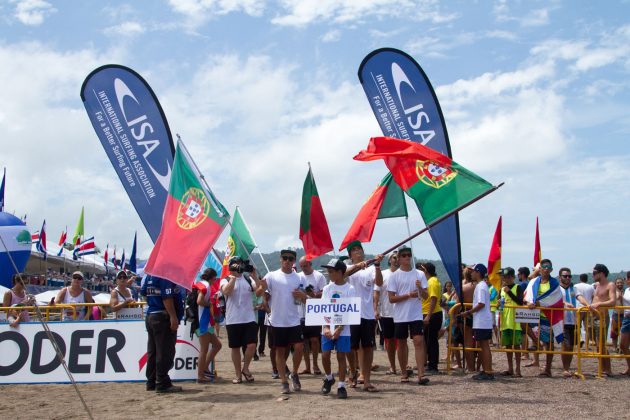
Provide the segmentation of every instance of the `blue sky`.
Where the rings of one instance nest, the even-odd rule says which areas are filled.
[[[596,262],[606,263],[612,271],[629,268],[627,235],[630,162],[627,143],[630,132],[630,2],[501,1],[455,2],[388,0],[339,1],[177,0],[149,2],[6,0],[0,2],[0,165],[8,167],[7,210],[27,215],[32,231],[46,218],[50,237],[56,238],[66,224],[72,231],[82,205],[86,208],[86,234],[95,236],[97,244],[130,248],[134,230],[138,230],[141,256],[148,256],[152,244],[100,146],[79,98],[80,85],[89,72],[102,64],[119,63],[135,69],[150,83],[161,102],[173,132],[181,134],[217,195],[230,210],[239,205],[263,253],[298,243],[299,211],[302,183],[310,160],[335,244],[339,244],[359,208],[384,174],[383,162],[361,163],[351,159],[379,130],[355,73],[363,57],[378,47],[395,47],[410,53],[424,69],[434,85],[445,116],[455,160],[494,183],[507,182],[502,189],[460,214],[463,261],[486,261],[498,216],[503,215],[503,265],[519,266],[532,264],[535,218],[540,217],[543,255],[578,272],[589,271]],[[369,251],[376,252],[403,238],[407,230],[403,220],[387,220],[378,223]],[[437,255],[428,236],[413,242],[416,255],[435,259]],[[409,222],[413,231],[423,227],[417,211],[412,209]],[[226,241],[221,237],[216,247],[223,249]]]

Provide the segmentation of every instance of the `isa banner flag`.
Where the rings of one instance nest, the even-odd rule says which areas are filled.
[[[371,107],[384,135],[390,137],[417,142],[452,158],[449,140],[441,109],[434,91],[425,73],[414,59],[404,52],[389,47],[373,51],[365,57],[358,70],[358,75]],[[429,232],[449,276],[458,293],[461,293],[461,253],[458,217],[456,213],[432,228]]]
[[[174,153],[174,145],[167,121],[155,94],[145,80],[133,70],[119,65],[106,65],[95,70],[87,76],[81,89],[81,97],[93,127],[122,184],[147,230],[151,239],[155,242],[161,230],[163,214],[169,187]]]

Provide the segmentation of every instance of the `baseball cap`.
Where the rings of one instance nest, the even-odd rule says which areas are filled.
[[[346,268],[346,264],[341,260],[337,258],[333,258],[326,264],[321,266],[324,268],[328,268],[340,271],[345,274]]]
[[[121,270],[116,274],[116,278],[118,278],[122,275],[125,275],[123,276],[128,277],[126,272],[123,270]]]
[[[288,249],[282,249],[280,253],[281,256],[284,255],[288,254],[294,256],[292,257],[297,258],[297,254],[295,250],[290,249],[286,248]]]
[[[499,274],[505,276],[510,276],[515,277],[515,270],[511,267],[504,267],[506,268],[502,268],[499,270]]]
[[[481,263],[476,263],[478,264],[474,264],[471,268],[475,271],[479,272],[482,276],[483,277],[485,277],[487,273],[487,269],[485,265]]]
[[[362,249],[363,249],[361,241],[355,240],[351,242],[346,246],[346,250],[348,253],[348,255],[353,247],[358,246]]]
[[[72,273],[72,277],[76,276],[80,276],[83,280],[84,277],[82,272],[80,271],[76,271]]]
[[[411,253],[412,253],[412,249],[408,246],[407,245],[403,245],[397,249],[397,251],[399,254],[403,252],[403,251],[407,251]]]

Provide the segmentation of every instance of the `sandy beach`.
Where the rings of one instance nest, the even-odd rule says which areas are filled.
[[[334,387],[330,397],[320,395],[321,378],[313,375],[301,375],[303,390],[283,400],[280,395],[280,382],[271,378],[269,356],[252,363],[251,369],[256,381],[250,384],[232,385],[233,370],[228,351],[219,352],[217,368],[220,377],[215,384],[201,385],[191,382],[181,382],[185,392],[177,394],[162,395],[146,391],[144,383],[79,383],[79,388],[96,419],[129,418],[281,418],[328,418],[340,416],[348,418],[464,418],[541,418],[564,417],[569,412],[584,418],[622,418],[628,416],[628,399],[630,395],[630,378],[619,375],[613,378],[595,379],[596,364],[593,360],[586,361],[586,380],[562,379],[559,356],[554,357],[553,378],[537,378],[537,367],[522,368],[524,378],[505,378],[500,376],[493,382],[478,383],[466,375],[456,374],[431,376],[430,387],[420,387],[414,384],[415,375],[409,384],[401,384],[398,376],[386,375],[386,352],[375,351],[375,361],[380,367],[373,375],[373,382],[381,392],[371,394],[355,389],[348,389],[348,400],[337,400]],[[42,385],[14,385],[0,386],[0,410],[5,418],[83,419],[88,417],[72,385],[46,384]],[[501,372],[507,367],[505,355],[493,353],[495,372]],[[613,371],[619,373],[625,370],[625,361],[613,359]],[[441,362],[440,370],[446,366]]]

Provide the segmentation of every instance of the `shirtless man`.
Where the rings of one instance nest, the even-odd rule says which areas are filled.
[[[616,291],[615,283],[609,282],[607,277],[610,272],[604,264],[595,264],[592,272],[594,281],[598,282],[599,286],[595,290],[593,300],[591,305],[589,305],[589,309],[593,314],[593,325],[595,338],[598,346],[602,354],[607,354],[606,342],[608,334],[608,327],[610,319],[608,313],[608,307],[615,305]],[[612,376],[611,363],[609,358],[602,358],[602,363],[603,371],[606,376]],[[600,335],[600,324],[604,323],[602,331],[604,335]]]
[[[466,267],[463,271],[464,282],[462,288],[463,300],[464,304],[470,304],[464,307],[465,310],[470,309],[473,301],[473,297],[475,288],[479,279],[477,275],[473,275],[474,269],[470,267]],[[464,348],[473,348],[472,320],[472,316],[464,318]],[[468,373],[475,373],[475,351],[466,350],[465,353],[465,366]],[[480,273],[482,279],[485,273]]]

